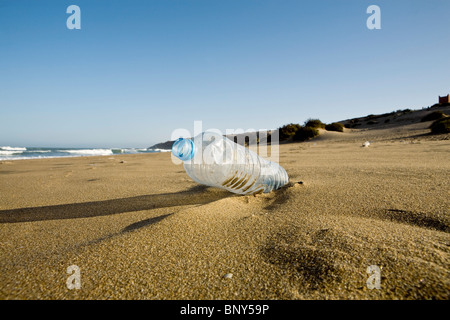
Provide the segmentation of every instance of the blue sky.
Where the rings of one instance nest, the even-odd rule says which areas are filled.
[[[175,129],[184,127],[192,132],[195,119],[203,121],[203,129],[271,129],[290,122],[301,123],[311,117],[327,122],[407,108],[416,109],[437,103],[437,96],[450,93],[450,0],[398,0],[380,1],[350,0],[311,1],[289,0],[178,0],[116,1],[111,0],[67,1],[44,1],[0,0],[0,145],[20,146],[77,147],[147,147],[155,143],[168,140]],[[73,3],[81,8],[81,30],[68,30],[66,8]],[[368,30],[366,8],[373,3],[381,8],[381,30]]]

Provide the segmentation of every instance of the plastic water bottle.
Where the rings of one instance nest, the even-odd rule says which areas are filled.
[[[266,193],[279,188],[288,183],[289,179],[285,170],[277,163],[264,159],[254,152],[244,147],[217,133],[211,132],[205,132],[198,135],[193,139],[179,139],[175,141],[172,147],[172,154],[183,161],[184,168],[189,176],[195,181],[205,185],[222,188],[234,193],[245,195],[250,194]]]

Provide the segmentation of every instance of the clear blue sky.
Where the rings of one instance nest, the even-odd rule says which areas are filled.
[[[327,122],[407,108],[416,109],[436,103],[438,95],[450,94],[450,0],[390,0],[386,1],[344,0],[317,1],[283,0],[171,0],[121,1],[106,0],[70,1],[44,1],[0,0],[0,146],[145,147],[168,139],[175,128],[185,128],[193,132],[193,121],[203,120],[203,129],[271,129],[290,122],[302,123],[311,116]],[[66,8],[73,3],[81,8],[81,30],[68,30]],[[381,30],[368,30],[366,8],[373,3],[381,8]]]

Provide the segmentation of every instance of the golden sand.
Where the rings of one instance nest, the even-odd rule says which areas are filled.
[[[448,299],[450,291],[449,264],[450,238],[449,233],[450,141],[447,136],[425,136],[425,124],[412,124],[403,131],[355,130],[342,133],[325,132],[318,139],[305,143],[280,145],[280,163],[290,176],[291,185],[274,192],[252,196],[239,196],[220,189],[201,186],[189,179],[182,166],[173,165],[169,153],[92,157],[4,161],[0,165],[0,299],[429,299]],[[79,267],[82,288],[69,290],[66,284],[67,269],[71,264]],[[380,266],[380,289],[369,289],[367,268],[372,265]],[[368,148],[360,147],[367,139],[372,142]]]

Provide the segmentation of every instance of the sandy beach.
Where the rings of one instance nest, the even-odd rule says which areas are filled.
[[[288,186],[274,192],[252,196],[239,196],[223,190],[201,186],[190,179],[182,167],[173,164],[169,153],[5,161],[0,162],[0,299],[448,299],[450,291],[449,263],[450,135],[429,136],[428,123],[415,122],[401,127],[347,130],[343,133],[324,132],[315,140],[280,145],[280,164],[286,169],[291,182]],[[82,288],[69,290],[65,281],[70,276],[66,271],[71,264],[79,267]],[[381,269],[380,289],[369,289],[367,268],[374,265]],[[369,148],[360,146],[367,140],[371,141]]]

